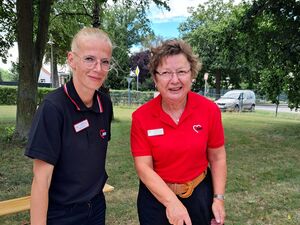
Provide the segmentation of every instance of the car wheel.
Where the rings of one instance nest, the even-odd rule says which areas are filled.
[[[249,110],[250,112],[254,112],[255,110],[255,105],[251,105],[250,109]]]
[[[234,110],[235,112],[239,112],[240,108],[239,105],[235,105]]]

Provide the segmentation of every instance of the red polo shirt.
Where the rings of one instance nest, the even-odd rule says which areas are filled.
[[[132,115],[131,140],[131,149],[133,157],[144,156],[152,156],[154,169],[162,179],[167,182],[182,183],[192,180],[205,170],[208,165],[206,148],[217,148],[224,145],[224,133],[222,124],[220,111],[216,104],[210,100],[193,92],[189,92],[186,107],[179,121],[178,125],[172,120],[170,116],[163,111],[161,107],[161,95],[160,95],[137,109]]]

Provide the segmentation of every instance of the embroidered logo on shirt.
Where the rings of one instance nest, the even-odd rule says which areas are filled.
[[[74,128],[76,132],[77,133],[83,130],[84,129],[89,127],[89,123],[87,119],[86,119],[82,121],[77,123],[78,124],[74,124]]]
[[[193,125],[193,130],[197,133],[199,133],[200,130],[202,130],[202,126],[200,125]]]
[[[107,134],[108,133],[104,130],[106,129],[100,129],[99,133],[101,138],[104,139]]]
[[[149,137],[152,136],[157,136],[165,134],[164,133],[164,132],[163,128],[158,128],[160,129],[156,129],[148,130],[147,133]]]

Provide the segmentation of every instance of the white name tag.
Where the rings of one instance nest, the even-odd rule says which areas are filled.
[[[163,128],[159,128],[159,129],[148,130],[148,132],[147,130],[148,136],[154,136],[163,135],[164,133],[164,132]]]
[[[76,124],[74,124],[74,128],[76,132],[79,132],[88,127],[89,127],[89,123],[87,119],[84,120]]]

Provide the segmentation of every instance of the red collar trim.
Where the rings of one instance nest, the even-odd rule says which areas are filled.
[[[76,107],[76,109],[80,111],[81,110],[80,108],[74,99],[70,96],[68,92],[67,86],[68,85],[64,84],[64,91],[65,93],[71,101]],[[103,113],[103,108],[100,98],[99,94],[97,92],[97,101],[100,113]]]
[[[69,94],[67,89],[67,85],[65,83],[64,85],[64,91],[65,93],[71,101],[76,107],[76,109],[80,111],[80,107],[78,105],[75,101],[76,100],[73,100]]]
[[[97,100],[99,108],[99,110],[102,114],[103,110],[103,109],[101,101],[99,96],[97,93]]]

